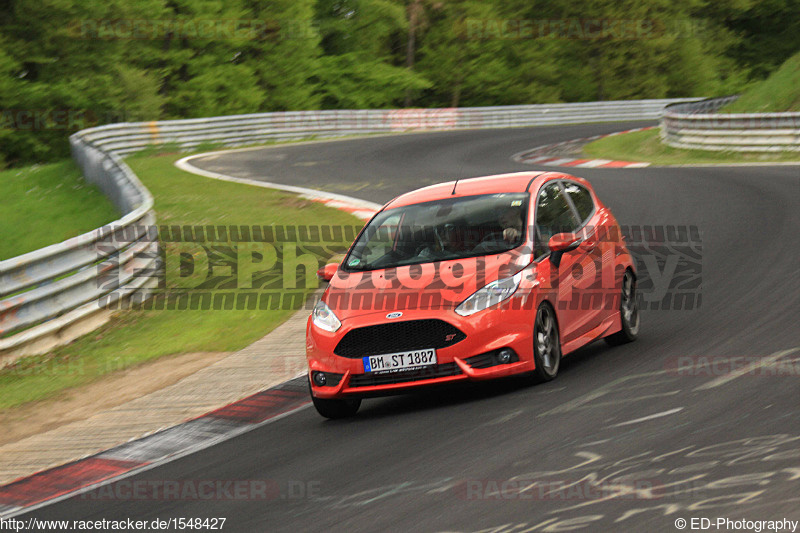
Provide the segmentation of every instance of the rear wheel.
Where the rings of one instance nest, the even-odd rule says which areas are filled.
[[[361,403],[361,399],[323,399],[314,397],[309,381],[309,391],[314,405],[319,414],[330,419],[338,419],[351,417],[355,415],[359,409]]]
[[[534,356],[535,368],[534,373],[536,378],[541,381],[549,381],[555,378],[559,370],[561,359],[561,350],[557,323],[554,311],[550,305],[542,302],[537,311],[534,328]]]
[[[622,288],[620,308],[620,316],[622,327],[621,331],[604,338],[609,345],[615,346],[631,342],[637,339],[640,324],[640,320],[637,296],[636,291],[636,280],[631,270],[626,270],[622,282]]]

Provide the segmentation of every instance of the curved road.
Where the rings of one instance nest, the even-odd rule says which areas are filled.
[[[624,226],[697,226],[698,232],[684,247],[645,240],[638,249],[659,261],[648,263],[652,293],[665,283],[696,295],[695,305],[681,308],[654,301],[644,313],[640,340],[616,349],[597,342],[566,359],[557,381],[532,387],[515,380],[365,401],[358,416],[350,421],[325,421],[308,408],[220,444],[120,482],[268,480],[268,499],[254,492],[207,502],[196,498],[150,500],[74,497],[22,516],[59,519],[166,519],[174,517],[227,517],[224,531],[569,531],[675,531],[677,519],[800,520],[800,358],[798,230],[800,226],[800,172],[796,166],[711,168],[575,169],[569,172],[588,178]],[[645,125],[628,123],[416,134],[264,148],[194,160],[196,166],[230,175],[323,189],[383,203],[403,191],[452,178],[538,168],[511,162],[511,154],[539,145]]]

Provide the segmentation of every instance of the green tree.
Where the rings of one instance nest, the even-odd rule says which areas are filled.
[[[559,101],[559,91],[550,49],[550,43],[520,40],[519,35],[502,31],[507,18],[501,9],[489,3],[467,0],[444,3],[428,12],[429,27],[420,39],[419,59],[415,68],[433,82],[433,87],[425,92],[422,100],[426,106],[483,106],[550,102]]]
[[[77,129],[123,118],[126,107],[136,108],[140,97],[146,99],[153,97],[145,91],[120,89],[120,76],[146,78],[146,73],[134,65],[126,66],[127,49],[137,45],[128,39],[119,39],[111,21],[139,19],[156,16],[161,12],[160,1],[145,0],[134,5],[118,0],[87,0],[80,2],[69,0],[16,0],[0,18],[0,35],[4,43],[3,49],[14,65],[13,72],[6,71],[1,75],[15,77],[11,89],[2,89],[3,107],[11,106],[37,117],[32,127],[11,135],[3,150],[11,162],[38,161],[65,157],[68,153],[68,135]],[[158,105],[149,105],[148,112],[158,112]]]
[[[124,120],[147,120],[300,109],[474,106],[553,102],[732,94],[770,73],[800,47],[800,0],[443,0],[137,0],[6,0],[0,10],[0,110],[4,121],[0,134],[0,165],[66,157],[69,133],[82,127]],[[20,128],[24,112],[41,118],[67,112],[70,117],[55,125],[41,120]]]
[[[262,92],[259,110],[268,111],[318,109],[320,105],[320,99],[317,93],[318,82],[315,78],[319,65],[318,61],[321,51],[319,42],[320,37],[314,23],[314,0],[274,0],[269,2],[245,1],[246,16],[265,22],[265,30],[246,42],[242,50],[241,63],[252,69],[258,86]]]
[[[713,92],[720,86],[720,80],[730,74],[722,71],[732,66],[719,59],[732,36],[721,24],[701,17],[695,13],[705,6],[704,0],[589,0],[579,3],[558,0],[549,2],[513,2],[506,5],[506,12],[515,17],[534,20],[534,40],[552,41],[556,45],[552,49],[562,83],[562,95],[566,101],[647,98],[696,95]]]
[[[698,15],[722,24],[735,36],[725,41],[725,55],[736,67],[745,70],[749,78],[757,80],[765,78],[791,56],[800,49],[800,0],[719,0],[706,2],[698,11]]]
[[[430,81],[404,66],[403,45],[408,27],[402,3],[385,0],[346,0],[331,2],[320,0],[317,5],[317,19],[321,36],[322,56],[318,73],[318,91],[324,108],[382,108],[402,106],[406,93],[430,87]]]

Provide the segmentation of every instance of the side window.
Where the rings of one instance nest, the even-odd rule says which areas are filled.
[[[579,215],[581,224],[585,224],[592,213],[594,209],[594,205],[591,195],[587,189],[573,182],[564,181],[564,187],[566,192],[569,196],[576,208]]]
[[[536,215],[536,224],[537,236],[535,256],[539,257],[548,251],[547,246],[548,241],[553,235],[564,232],[574,232],[580,225],[565,198],[558,183],[551,183],[541,190],[537,200]]]

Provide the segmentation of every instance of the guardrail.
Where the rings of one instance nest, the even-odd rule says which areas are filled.
[[[155,223],[152,197],[131,170],[116,155],[104,152],[85,140],[80,131],[70,138],[73,157],[89,181],[98,185],[124,216],[115,222],[74,238],[0,262],[0,336],[0,367],[22,355],[45,352],[99,326],[108,316],[98,302],[105,295],[124,287],[129,295],[143,288],[146,278],[136,275],[139,269],[157,268],[158,242],[147,229]]]
[[[129,295],[146,288],[142,281],[153,277],[135,275],[138,270],[158,268],[158,242],[150,229],[155,223],[152,197],[121,158],[148,147],[168,145],[184,150],[206,146],[232,147],[280,141],[421,130],[443,130],[516,127],[645,119],[657,119],[667,104],[692,101],[697,99],[660,99],[654,100],[468,108],[374,110],[342,110],[281,112],[171,121],[113,124],[80,131],[70,138],[73,157],[88,180],[98,185],[123,214],[122,218],[104,227],[74,238],[0,263],[0,367],[22,355],[44,352],[98,326],[110,316],[99,303],[104,296],[122,290]]]
[[[188,149],[212,143],[233,146],[303,139],[379,133],[389,133],[413,130],[433,130],[499,128],[645,119],[657,119],[666,105],[671,103],[693,101],[697,99],[663,99],[654,100],[466,108],[375,110],[340,110],[280,112],[223,117],[108,125],[85,131],[84,137],[100,149],[124,156],[152,145],[169,144],[181,149]]]
[[[732,96],[687,103],[680,103],[667,106],[661,119],[661,140],[671,146],[679,148],[721,151],[752,151],[759,152],[796,151],[800,150],[800,112],[775,113],[733,114],[715,112],[739,97]]]

